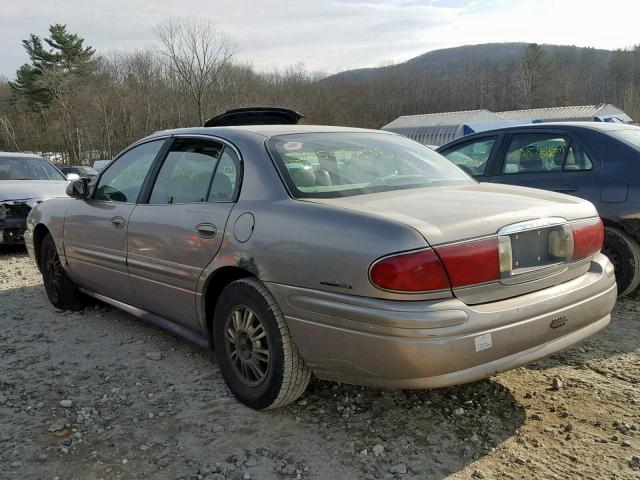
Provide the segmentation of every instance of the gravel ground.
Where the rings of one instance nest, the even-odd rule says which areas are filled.
[[[0,478],[15,479],[295,479],[331,479],[493,478],[640,479],[640,296],[619,301],[611,324],[604,332],[576,348],[536,364],[469,385],[433,391],[383,391],[313,380],[306,394],[295,405],[260,414],[237,403],[226,388],[213,355],[108,306],[94,306],[80,313],[56,312],[46,298],[39,273],[22,249],[3,250],[0,258]]]

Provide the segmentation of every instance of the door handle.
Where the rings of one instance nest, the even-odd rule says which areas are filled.
[[[211,238],[215,237],[217,233],[217,229],[215,225],[206,223],[204,223],[196,226],[195,230],[197,235],[203,238]]]
[[[116,217],[111,218],[111,223],[114,228],[119,229],[123,229],[125,225],[125,219],[119,216],[114,216]]]

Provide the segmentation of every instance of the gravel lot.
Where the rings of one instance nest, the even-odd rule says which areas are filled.
[[[265,413],[254,412],[235,401],[226,388],[213,355],[110,307],[98,305],[79,313],[56,312],[46,298],[39,273],[22,249],[0,250],[0,479],[229,479],[438,478],[543,478],[640,479],[640,296],[620,300],[615,310],[613,322],[603,333],[576,348],[536,364],[469,385],[436,391],[382,391],[313,380],[307,393],[294,405]]]

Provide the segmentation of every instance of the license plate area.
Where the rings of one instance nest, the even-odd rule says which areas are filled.
[[[526,222],[505,227],[498,233],[500,248],[500,260],[502,283],[517,283],[532,280],[553,274],[565,269],[571,261],[573,253],[573,240],[572,231],[564,219],[542,219],[538,221]]]

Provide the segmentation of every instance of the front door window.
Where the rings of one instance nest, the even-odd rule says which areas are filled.
[[[490,137],[476,140],[456,147],[443,153],[446,158],[468,173],[473,176],[481,176],[485,174],[491,153],[497,137]]]
[[[102,175],[96,188],[95,199],[126,203],[135,203],[150,167],[161,148],[165,140],[154,140],[135,147],[126,152],[113,162]]]

